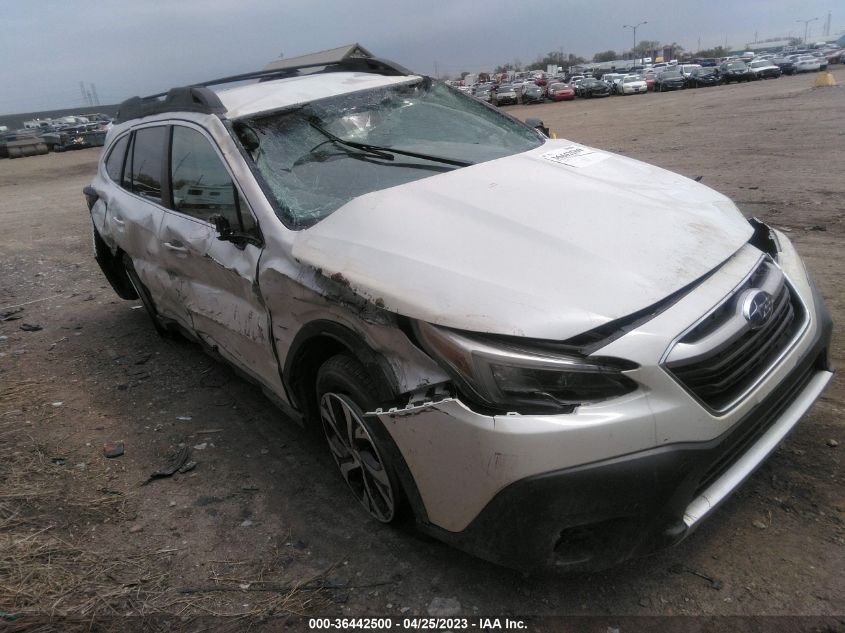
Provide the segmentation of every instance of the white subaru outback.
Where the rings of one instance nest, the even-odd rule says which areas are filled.
[[[520,568],[598,569],[682,540],[762,463],[818,397],[833,374],[826,358],[832,324],[798,254],[784,235],[742,215],[729,199],[692,180],[640,162],[547,135],[458,91],[383,60],[363,59],[236,76],[123,102],[87,196],[98,262],[119,296],[141,299],[160,333],[182,332],[254,380],[295,420],[320,428],[352,495],[377,521],[392,522],[405,513],[425,532],[490,560]],[[545,204],[539,195],[567,204]]]

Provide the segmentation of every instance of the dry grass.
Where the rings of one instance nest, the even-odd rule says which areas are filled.
[[[151,595],[161,595],[165,589],[166,574],[158,563],[161,555],[114,555],[98,552],[85,545],[68,527],[72,524],[100,524],[106,519],[121,518],[126,501],[125,496],[117,491],[92,490],[69,465],[59,466],[51,460],[58,452],[36,442],[23,427],[0,444],[0,478],[4,483],[0,492],[0,610],[17,615],[88,615],[114,614],[141,608]]]
[[[241,631],[278,615],[302,615],[332,604],[321,574],[302,581],[284,581],[284,567],[277,561],[221,561],[213,566],[206,586],[189,588],[171,587],[170,567],[177,549],[145,550],[140,538],[130,546],[121,539],[99,538],[99,534],[126,520],[125,511],[133,495],[102,487],[107,467],[104,460],[88,464],[84,470],[73,467],[73,458],[34,438],[18,413],[29,408],[23,400],[31,395],[32,388],[27,384],[0,390],[0,510],[0,628],[13,622],[27,631],[72,630],[80,627],[89,630],[128,630],[139,625],[142,630],[176,630],[199,617],[212,617],[211,630],[230,625]],[[66,460],[62,466],[53,461],[60,455]],[[23,625],[34,622],[37,628]]]

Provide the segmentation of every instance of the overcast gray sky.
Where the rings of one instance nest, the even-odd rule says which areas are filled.
[[[830,32],[842,30],[845,14],[842,0],[649,0],[485,0],[267,0],[108,0],[1,0],[0,9],[0,114],[84,105],[78,82],[95,83],[101,103],[115,103],[135,94],[150,94],[204,79],[258,69],[282,53],[288,57],[358,41],[373,52],[422,73],[434,74],[435,62],[441,74],[486,70],[517,58],[525,64],[554,49],[586,56],[608,49],[620,51],[631,46],[632,33],[621,25],[649,21],[637,32],[637,40],[676,41],[688,49],[728,44],[737,50],[749,41],[782,35],[803,35],[804,27],[795,20],[819,17],[811,26],[811,34],[819,36],[829,10],[834,10]]]

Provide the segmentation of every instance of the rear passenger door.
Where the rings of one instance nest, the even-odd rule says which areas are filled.
[[[256,272],[263,246],[259,228],[246,201],[214,142],[201,127],[185,123],[172,126],[168,157],[168,207],[159,232],[164,266],[169,278],[168,304],[182,312],[190,327],[201,339],[243,370],[271,386],[280,384],[278,368],[270,338],[268,314],[258,290]],[[217,214],[226,218],[233,231],[248,235],[248,239],[235,242],[220,240],[212,220]]]
[[[131,259],[136,272],[143,284],[147,287],[157,306],[162,295],[162,272],[160,266],[158,232],[166,210],[163,203],[164,195],[162,182],[165,175],[162,157],[167,146],[169,126],[156,125],[136,129],[115,142],[106,163],[108,175],[121,187],[109,188],[102,193],[106,206],[104,230]],[[164,316],[173,316],[163,310],[159,310]]]

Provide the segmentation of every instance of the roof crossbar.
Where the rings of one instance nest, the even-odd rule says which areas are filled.
[[[263,70],[220,78],[183,87],[173,88],[164,93],[160,93],[141,98],[136,96],[126,100],[120,104],[116,119],[117,123],[154,114],[176,111],[186,111],[222,115],[227,111],[219,98],[209,87],[252,80],[266,81],[298,76],[301,70],[323,68],[312,74],[336,72],[357,72],[396,76],[412,75],[411,71],[393,62],[377,58],[348,58],[343,60],[305,64],[269,70]]]
[[[156,114],[177,111],[185,111],[212,114],[222,114],[226,113],[226,108],[215,93],[207,87],[199,86],[188,86],[184,87],[173,88],[167,92],[143,98],[137,96],[128,99],[120,104],[116,117],[115,122],[120,123],[130,120]]]

